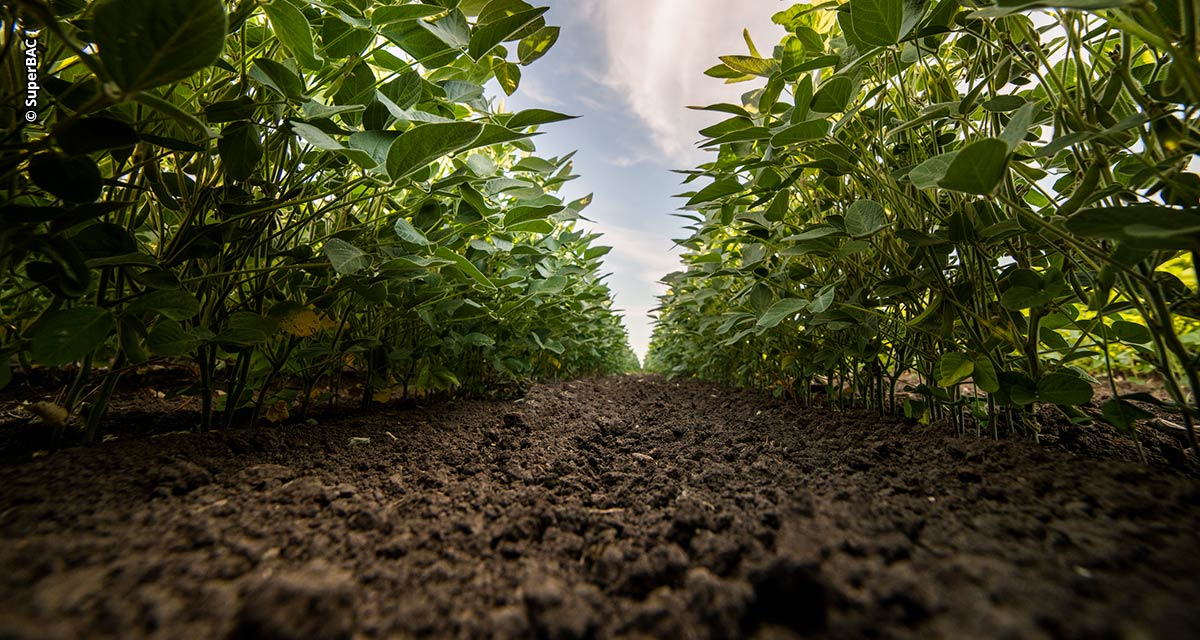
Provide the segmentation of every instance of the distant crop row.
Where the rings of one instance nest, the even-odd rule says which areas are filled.
[[[1123,363],[1145,362],[1161,375],[1175,407],[1191,427],[1200,390],[1195,253],[1200,247],[1200,177],[1196,172],[1200,78],[1197,5],[1187,0],[997,0],[996,5],[953,1],[851,0],[794,6],[774,17],[789,33],[772,52],[724,56],[708,75],[731,82],[757,81],[740,103],[703,107],[727,118],[701,132],[715,159],[690,172],[687,208],[693,234],[684,240],[686,270],[669,275],[648,364],[660,370],[726,380],[804,397],[815,387],[889,411],[907,386],[902,408],[913,419],[949,416],[987,426],[1037,429],[1034,404],[1057,404],[1073,420],[1089,419],[1078,407],[1093,400],[1092,373],[1110,374]],[[1114,397],[1101,406],[1104,419],[1123,430],[1147,413],[1112,389]]]
[[[574,223],[591,198],[565,203],[557,193],[572,176],[570,157],[540,157],[532,141],[536,127],[568,118],[550,111],[497,112],[483,90],[493,79],[509,95],[519,87],[522,67],[543,56],[559,36],[538,8],[519,0],[439,0],[427,4],[362,0],[57,0],[20,0],[0,8],[4,39],[0,113],[5,129],[0,167],[5,187],[0,205],[0,387],[20,368],[69,367],[74,379],[58,400],[95,437],[120,374],[163,362],[193,369],[203,428],[267,415],[276,420],[323,397],[345,373],[354,373],[364,405],[398,392],[483,391],[531,378],[620,370],[633,358],[598,268],[608,249]],[[35,38],[40,99],[35,123],[23,118],[29,38]]]

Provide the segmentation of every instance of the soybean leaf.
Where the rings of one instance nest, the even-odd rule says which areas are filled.
[[[484,130],[483,124],[467,122],[451,122],[419,125],[400,135],[391,145],[388,151],[386,168],[389,176],[394,180],[403,178],[427,166],[439,158],[469,146],[479,138]]]
[[[919,189],[925,189],[936,188],[945,176],[947,171],[959,152],[951,151],[929,159],[914,167],[908,174],[909,181]]]
[[[1009,153],[1013,152],[1024,139],[1034,122],[1040,107],[1039,103],[1027,102],[1018,109],[1002,133],[1001,138],[1007,143]]]
[[[540,109],[531,109],[519,112],[511,117],[506,124],[508,128],[518,130],[533,126],[574,119],[578,118],[578,116],[572,116],[559,113],[552,111]]]
[[[1200,213],[1193,209],[1180,210],[1154,205],[1133,205],[1125,207],[1101,207],[1082,210],[1071,217],[1066,222],[1066,230],[1081,236],[1117,240],[1127,243],[1132,247],[1144,249],[1172,249],[1185,250],[1193,248],[1200,233]]]
[[[101,0],[95,4],[92,15],[92,31],[104,67],[111,79],[127,93],[137,92],[186,78],[216,61],[224,49],[227,26],[225,6],[223,0]]]
[[[1078,406],[1089,402],[1093,396],[1093,389],[1087,381],[1072,375],[1061,373],[1051,373],[1042,378],[1037,384],[1037,395],[1039,401],[1047,403]]]
[[[181,289],[155,291],[140,297],[126,309],[126,313],[134,314],[147,313],[157,314],[169,319],[180,321],[191,319],[200,311],[200,303],[194,295]]]
[[[1112,327],[1115,334],[1118,339],[1124,342],[1139,344],[1144,344],[1152,342],[1152,335],[1150,331],[1146,326],[1137,323],[1120,320],[1113,323]]]
[[[820,113],[837,113],[845,110],[850,100],[854,84],[850,78],[845,76],[835,76],[821,86],[813,97],[810,107],[812,111]]]
[[[297,122],[291,122],[291,128],[306,142],[316,148],[327,151],[339,151],[345,148],[343,145],[323,131],[316,127],[305,123]]]
[[[901,25],[904,15],[904,0],[851,0],[849,4],[851,23],[854,34],[860,42],[869,46],[889,46],[897,43],[901,34]]]
[[[46,315],[32,327],[26,337],[30,339],[30,356],[35,362],[48,366],[62,366],[79,360],[92,352],[106,340],[114,327],[113,318],[107,310],[94,307],[77,307],[72,309],[55,311]]]
[[[394,230],[398,237],[407,242],[423,245],[428,245],[429,241],[425,235],[415,228],[410,221],[403,217],[399,217],[394,224]]]
[[[218,143],[218,148],[224,169],[229,178],[238,181],[245,180],[253,175],[263,156],[263,147],[258,126],[250,122],[242,121],[226,126]]]
[[[1003,179],[1006,172],[1009,149],[1006,141],[994,138],[987,138],[973,143],[958,152],[947,168],[944,176],[939,183],[941,187],[949,190],[981,195],[991,194]]]
[[[248,74],[259,82],[273,89],[285,97],[294,100],[304,100],[305,87],[302,79],[285,65],[269,58],[256,58]]]
[[[497,58],[494,63],[493,70],[496,80],[505,94],[511,96],[516,92],[520,85],[522,74],[520,67],[518,65],[501,60]]]
[[[728,179],[720,180],[709,185],[698,192],[687,202],[687,206],[691,206],[729,196],[743,191],[744,187],[736,178],[729,178]]]
[[[278,321],[252,312],[236,312],[228,318],[223,329],[214,337],[215,341],[228,348],[238,349],[252,347],[265,342],[271,338],[278,328]]]
[[[757,321],[757,326],[761,329],[767,329],[772,328],[778,325],[785,319],[805,310],[810,304],[809,300],[797,298],[787,298],[777,302],[766,311]]]
[[[400,5],[387,5],[375,7],[371,15],[371,23],[376,26],[380,26],[430,17],[440,14],[447,10],[443,7],[426,4],[404,4]]]
[[[178,357],[192,353],[200,346],[201,340],[192,332],[186,331],[179,322],[165,320],[157,323],[150,331],[146,339],[147,348],[155,355],[166,357]]]
[[[560,34],[560,27],[547,26],[522,39],[518,46],[518,59],[521,65],[529,65],[544,56],[556,43]]]
[[[955,385],[970,377],[974,371],[974,362],[968,355],[957,352],[949,352],[942,355],[937,364],[937,382],[939,386],[948,387]]]
[[[853,238],[864,238],[875,234],[886,226],[886,216],[884,208],[876,202],[866,199],[859,199],[845,213],[845,224],[846,230]]]
[[[435,252],[436,256],[452,262],[459,271],[473,279],[480,284],[489,289],[497,289],[496,285],[485,275],[470,261],[464,257],[446,247],[438,247]]]
[[[823,287],[808,305],[808,311],[815,313],[823,313],[831,307],[836,294],[836,285],[831,284]]]
[[[1123,433],[1131,433],[1135,423],[1139,420],[1154,418],[1153,414],[1125,400],[1118,398],[1112,398],[1100,405],[1103,418]]]
[[[972,378],[976,386],[980,389],[988,393],[995,393],[1000,390],[1000,384],[997,372],[990,359],[985,356],[978,356],[973,361],[973,369]]]
[[[791,126],[774,135],[771,139],[771,146],[780,147],[823,138],[828,135],[831,125],[826,119],[815,119],[802,122]]]
[[[471,58],[477,61],[489,53],[496,47],[516,34],[543,15],[549,7],[541,7],[515,13],[511,15],[488,23],[476,28],[470,39],[468,54]]]
[[[777,61],[753,56],[731,55],[727,56],[721,56],[720,59],[726,66],[742,74],[769,77],[779,71],[779,66]]]
[[[274,34],[302,67],[312,69],[321,69],[323,60],[315,54],[313,37],[310,25],[302,12],[286,0],[274,0],[262,7],[270,21]]]
[[[376,166],[385,166],[389,149],[392,143],[399,137],[400,132],[372,130],[361,132],[355,132],[348,138],[348,146],[352,149],[364,152]]]
[[[371,263],[371,259],[365,252],[349,243],[338,238],[330,238],[325,242],[324,251],[336,272],[341,275],[353,275],[369,267]]]

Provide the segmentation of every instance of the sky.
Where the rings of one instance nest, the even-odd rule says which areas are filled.
[[[759,86],[754,82],[730,85],[702,74],[724,55],[749,53],[741,32],[747,28],[760,51],[766,56],[785,34],[782,28],[771,22],[771,16],[793,4],[782,0],[543,0],[535,4],[550,7],[546,22],[562,27],[560,39],[547,55],[524,69],[519,91],[502,102],[509,111],[539,107],[582,117],[576,120],[548,125],[536,140],[540,157],[559,156],[577,150],[574,169],[580,178],[568,184],[563,195],[569,201],[594,192],[596,198],[583,215],[593,221],[582,226],[605,234],[600,243],[614,247],[604,261],[617,308],[623,310],[632,348],[643,359],[653,330],[649,313],[666,288],[658,279],[679,268],[678,251],[671,239],[687,237],[686,220],[672,216],[684,202],[671,196],[698,187],[681,185],[682,177],[671,169],[688,169],[710,160],[710,154],[696,148],[700,130],[727,116],[685,108],[723,102],[739,103],[742,94]],[[504,95],[492,87],[491,95]]]

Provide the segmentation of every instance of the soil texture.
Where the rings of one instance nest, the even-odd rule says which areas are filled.
[[[0,638],[136,638],[325,639],[426,637],[597,638],[1173,638],[1200,637],[1200,481],[1167,464],[1141,465],[1102,426],[1082,427],[1074,448],[959,436],[946,426],[909,425],[863,413],[804,408],[721,386],[647,376],[626,376],[534,386],[521,400],[448,402],[328,420],[321,424],[126,439],[0,465]]]

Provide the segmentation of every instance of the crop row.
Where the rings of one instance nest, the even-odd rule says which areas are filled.
[[[663,371],[725,380],[806,398],[815,388],[889,412],[899,406],[914,420],[944,416],[990,428],[1038,429],[1035,404],[1058,405],[1071,420],[1089,420],[1080,408],[1093,400],[1093,372],[1111,377],[1121,362],[1144,362],[1158,372],[1195,445],[1191,428],[1200,382],[1195,320],[1200,317],[1193,256],[1200,245],[1200,177],[1195,173],[1200,77],[1195,2],[1171,0],[999,0],[993,5],[950,1],[851,0],[794,6],[774,17],[789,33],[767,57],[748,39],[749,55],[727,55],[707,74],[731,82],[756,81],[740,103],[702,107],[726,118],[701,132],[715,159],[687,173],[699,186],[685,195],[691,236],[677,241],[686,249],[684,270],[669,275],[648,365]],[[1143,395],[1121,397],[1114,385],[1102,417],[1123,431],[1148,414],[1134,402],[1153,400]]]
[[[533,142],[537,127],[568,118],[550,111],[499,112],[483,89],[492,80],[509,95],[518,88],[522,68],[543,56],[559,36],[540,8],[519,0],[440,0],[428,4],[358,0],[97,0],[23,0],[0,7],[4,34],[0,116],[6,132],[0,169],[6,187],[0,207],[0,388],[11,380],[14,368],[61,367],[72,375],[57,404],[82,421],[87,439],[95,439],[119,376],[154,363],[193,369],[197,382],[181,392],[200,397],[202,428],[266,416],[276,420],[334,391],[343,375],[353,373],[364,405],[400,393],[486,392],[535,378],[626,369],[633,357],[598,268],[608,249],[576,224],[591,198],[566,203],[557,193],[572,176],[570,157],[541,158]],[[38,99],[33,118],[24,117],[27,88]]]

